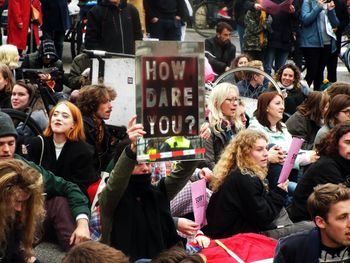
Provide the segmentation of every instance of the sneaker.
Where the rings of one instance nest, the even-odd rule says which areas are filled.
[[[232,18],[228,15],[227,8],[225,7],[221,9],[218,11],[218,16],[222,18],[228,19]]]

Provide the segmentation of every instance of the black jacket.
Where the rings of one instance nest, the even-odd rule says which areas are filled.
[[[67,1],[57,0],[40,0],[41,4],[41,8],[43,17],[43,23],[42,27],[41,27],[43,31],[64,31],[70,28],[70,20],[68,8]]]
[[[133,5],[127,4],[123,0],[118,7],[112,4],[108,0],[104,0],[89,11],[87,27],[85,38],[85,45],[87,49],[102,50],[112,52],[130,54],[135,54],[135,40],[142,40],[142,33],[139,15],[138,11]]]
[[[236,52],[236,48],[230,41],[226,43],[223,45],[220,44],[217,37],[216,36],[205,40],[205,50],[211,53],[213,55],[207,54],[206,55],[206,56],[214,72],[220,75],[225,72],[225,67],[230,67],[231,63],[231,61],[235,58]]]
[[[319,184],[332,183],[337,184],[341,183],[345,184],[350,188],[350,161],[343,158],[338,155],[329,157],[327,156],[321,156],[320,159],[310,166],[298,183],[294,193],[293,204],[287,209],[290,217],[293,222],[296,222],[304,220],[311,220],[311,219],[307,210],[307,200],[309,196],[313,191],[313,188]]]
[[[278,187],[276,191],[267,191],[262,182],[256,175],[243,174],[238,170],[233,170],[225,179],[219,190],[213,193],[209,202],[206,214],[207,218],[208,224],[204,229],[205,234],[212,238],[222,238],[229,237],[238,233],[255,232],[255,233],[266,230],[273,229],[272,224],[273,220],[278,216],[280,211],[284,204],[287,193]]]
[[[56,159],[55,145],[52,137],[48,138],[44,136],[44,151],[41,166],[48,170],[52,171],[57,176],[61,177],[70,182],[76,183],[85,194],[88,187],[90,185],[98,180],[98,174],[93,165],[93,155],[92,148],[88,146],[88,144],[82,141],[67,141],[63,147],[58,159]],[[42,143],[40,137],[34,137],[31,141],[29,147],[29,159],[39,165],[42,148]]]
[[[155,17],[160,18],[165,18],[172,19],[176,16],[178,16],[182,18],[182,19],[186,19],[186,8],[184,0],[143,0],[144,7],[146,15],[146,21],[148,22],[153,18]]]

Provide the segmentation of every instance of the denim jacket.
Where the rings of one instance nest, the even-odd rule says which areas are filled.
[[[312,48],[323,47],[323,42],[321,29],[320,12],[324,9],[318,4],[316,0],[305,0],[302,5],[301,12],[301,20],[303,24],[300,34],[300,47]],[[339,27],[339,21],[336,16],[335,9],[327,11],[327,15],[332,28]],[[336,52],[336,40],[332,38],[331,39],[332,52]]]

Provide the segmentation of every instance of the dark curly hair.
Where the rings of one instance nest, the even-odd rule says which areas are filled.
[[[321,140],[319,144],[316,145],[316,150],[319,155],[330,156],[332,156],[339,155],[338,150],[338,144],[341,137],[346,134],[350,132],[350,122],[345,122],[337,125],[327,133],[325,137]]]
[[[81,111],[83,115],[87,115],[89,116],[93,115],[97,112],[99,105],[108,101],[112,101],[116,98],[117,94],[115,90],[113,88],[105,86],[106,85],[91,85],[87,86],[84,86],[84,87],[80,89],[78,98],[77,99],[77,105]]]
[[[293,70],[294,74],[293,87],[300,90],[301,88],[301,83],[300,85],[301,78],[301,74],[300,70],[295,64],[291,63],[288,63],[280,67],[274,77],[275,80],[281,82],[282,75],[284,70],[288,68]]]

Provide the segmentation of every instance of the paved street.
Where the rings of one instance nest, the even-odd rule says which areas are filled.
[[[344,64],[339,59],[337,71],[338,73],[338,79],[339,81],[343,81],[350,82],[350,74],[347,70]],[[70,45],[69,43],[65,43],[64,48],[64,52],[63,57],[64,67],[67,72],[69,71],[70,66],[72,59],[70,53]],[[190,28],[191,29],[187,29],[185,37],[186,42],[187,41],[204,41],[204,38],[198,34],[192,29]],[[236,37],[232,37],[231,39],[232,43],[236,46],[237,52],[238,53],[240,53],[240,48],[238,36]]]

